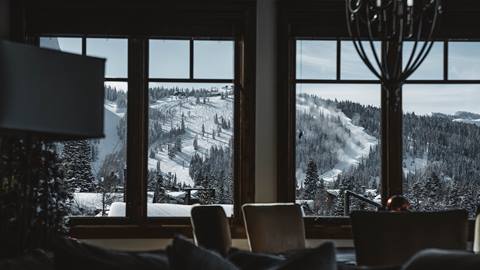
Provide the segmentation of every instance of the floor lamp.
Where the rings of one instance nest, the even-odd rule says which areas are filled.
[[[105,60],[96,58],[66,53],[23,44],[0,40],[0,136],[0,140],[13,140],[21,141],[24,146],[22,154],[17,158],[14,152],[8,151],[9,145],[5,143],[1,144],[0,155],[0,197],[3,190],[1,183],[14,182],[25,190],[17,190],[16,199],[20,198],[24,201],[18,201],[14,213],[0,210],[0,237],[7,235],[12,228],[8,223],[12,222],[17,226],[13,229],[18,230],[16,248],[9,253],[18,254],[24,252],[29,245],[29,233],[32,223],[31,216],[35,214],[35,205],[31,205],[35,194],[35,190],[28,190],[32,182],[37,180],[32,172],[35,168],[34,152],[40,150],[33,147],[41,142],[53,142],[104,137],[104,107],[104,84]],[[22,163],[23,169],[13,172],[8,166],[14,163]],[[13,199],[6,197],[6,202]]]

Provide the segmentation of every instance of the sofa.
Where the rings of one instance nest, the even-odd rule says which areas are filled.
[[[480,256],[469,252],[461,251],[451,251],[430,249],[419,252],[403,265],[370,268],[366,267],[358,267],[336,262],[334,243],[325,243],[316,248],[292,251],[282,254],[264,254],[234,249],[224,256],[212,251],[196,246],[189,240],[180,236],[175,238],[171,245],[165,250],[156,250],[145,252],[129,252],[109,250],[83,243],[73,239],[63,238],[56,239],[52,245],[52,251],[34,250],[19,258],[0,261],[0,269],[5,270],[16,269],[21,270],[25,269],[48,270],[60,269],[79,270],[91,269],[114,270],[132,269],[157,270],[188,270],[192,269],[211,270],[306,270],[421,270],[428,270],[432,269],[441,270],[459,269],[466,270],[480,269]]]

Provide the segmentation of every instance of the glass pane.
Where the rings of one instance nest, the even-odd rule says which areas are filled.
[[[234,79],[234,41],[194,41],[194,78],[209,79]]]
[[[480,80],[480,42],[449,42],[449,79],[456,80]]]
[[[58,50],[65,52],[73,53],[78,54],[82,54],[82,39],[80,38],[68,38],[46,37],[41,37],[40,40],[40,47]]]
[[[99,57],[106,59],[106,78],[128,78],[128,39],[116,39],[94,38],[87,38],[87,47],[86,49],[87,55]]]
[[[190,59],[189,42],[188,40],[149,40],[149,78],[189,78]]]
[[[336,61],[337,53],[337,41],[328,41],[306,40],[298,40],[296,43],[296,79],[329,79],[333,80],[336,79],[337,67]]]
[[[444,46],[443,42],[436,42],[433,46],[430,52],[423,63],[409,79],[410,80],[443,80],[443,72]],[[406,42],[404,48],[403,63],[404,67],[408,64],[411,55],[413,51],[414,42]],[[415,57],[421,50],[423,46],[423,43],[418,43],[417,45]],[[413,57],[412,62],[416,59]]]
[[[62,166],[66,175],[68,189],[73,193],[73,200],[70,205],[70,215],[75,216],[125,216],[124,196],[126,184],[126,145],[127,123],[127,83],[121,82],[105,83],[104,126],[105,138],[92,140],[70,141],[56,145],[62,161]]]
[[[189,216],[192,204],[222,204],[228,216],[232,214],[233,208],[233,146],[234,120],[233,116],[234,98],[234,93],[232,85],[216,84],[169,84],[149,83],[149,113],[148,178],[148,216],[155,217],[178,216]]]
[[[352,42],[353,41],[341,41],[341,78],[351,80],[378,80],[375,76],[368,68],[361,59],[358,54]],[[364,41],[363,45],[368,57],[374,66],[377,67],[374,55],[371,48],[370,44]],[[375,51],[376,51],[380,61],[381,59],[381,44],[378,42],[374,42]]]
[[[380,123],[380,86],[376,85],[298,84],[296,90],[296,181],[297,185],[296,192],[297,203],[302,204],[307,215],[335,216],[343,216],[345,208],[344,202],[345,192],[349,190],[366,197],[375,202],[380,202],[379,186],[380,182],[380,149],[379,145]],[[376,209],[372,205],[362,203],[351,196],[350,210],[367,209]]]
[[[403,156],[404,176],[404,192],[415,210],[421,210],[430,211],[459,208],[467,209],[472,217],[474,217],[480,194],[480,145],[478,141],[480,134],[480,108],[477,103],[480,98],[480,85],[406,85],[403,90],[404,112]]]

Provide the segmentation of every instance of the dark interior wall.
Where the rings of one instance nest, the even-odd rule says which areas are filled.
[[[9,4],[10,0],[0,0],[0,39],[8,39],[10,35],[10,6]]]

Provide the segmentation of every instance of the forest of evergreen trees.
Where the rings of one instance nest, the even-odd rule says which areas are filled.
[[[447,115],[435,113],[427,116],[408,113],[404,115],[404,194],[411,202],[414,210],[427,210],[431,211],[458,208],[465,208],[473,216],[480,201],[480,145],[478,141],[480,134],[480,126],[453,120],[460,116]],[[309,126],[320,135],[297,139],[296,168],[305,172],[304,184],[298,187],[297,198],[303,200],[313,200],[313,204],[305,204],[308,214],[343,215],[343,199],[345,190],[350,190],[373,199],[375,195],[366,190],[376,189],[379,195],[380,157],[379,146],[371,148],[368,156],[362,159],[359,164],[340,174],[337,180],[329,187],[317,176],[329,170],[335,165],[336,153],[345,143],[342,136],[335,136],[328,127],[335,123],[336,119],[324,118],[314,118],[305,111],[297,111],[297,128],[302,130]],[[316,96],[299,95],[313,104],[322,104],[325,108],[341,110],[355,125],[363,127],[369,135],[379,138],[380,130],[380,109],[372,106],[367,106],[348,101],[324,100]],[[330,203],[322,204],[324,193],[330,194]],[[423,166],[407,164],[416,160]],[[353,202],[353,210],[361,205],[357,202]]]

